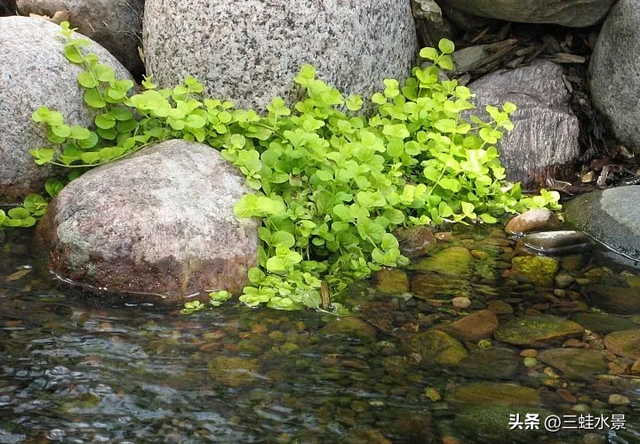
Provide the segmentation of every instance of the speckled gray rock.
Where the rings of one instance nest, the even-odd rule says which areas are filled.
[[[69,11],[69,21],[79,32],[104,46],[108,50],[134,75],[140,75],[144,73],[144,67],[138,53],[137,47],[141,45],[142,16],[144,5],[144,0],[17,0],[18,11],[23,15],[34,14],[52,16],[58,11]]]
[[[42,191],[45,180],[57,173],[51,168],[37,166],[28,151],[51,145],[46,139],[43,127],[31,121],[31,115],[38,106],[45,105],[62,113],[70,124],[91,125],[93,121],[93,113],[85,108],[77,78],[82,69],[68,62],[63,54],[64,42],[58,34],[60,27],[42,19],[13,16],[0,18],[0,201],[16,202],[29,193]],[[103,62],[114,68],[121,78],[132,78],[126,69],[98,43],[93,43],[86,49],[98,55]]]
[[[569,93],[562,79],[562,67],[547,61],[539,61],[532,65],[509,71],[499,71],[485,76],[470,84],[470,89],[476,94],[475,103],[478,108],[475,113],[484,119],[488,117],[484,111],[486,105],[498,106],[507,101],[515,103],[519,109],[510,117],[515,127],[500,140],[497,146],[509,180],[522,182],[524,187],[546,186],[546,179],[550,177],[560,179],[572,172],[572,165],[580,154],[578,138],[579,134],[579,123],[577,118],[569,112]]]
[[[640,117],[640,108],[637,100],[640,90],[640,3],[636,0],[620,0],[612,9],[599,34],[589,66],[591,96],[595,105],[608,119],[615,137],[638,155],[640,151],[640,133],[637,128]]]
[[[564,205],[566,221],[583,231],[613,250],[635,260],[640,260],[640,186],[627,186],[588,193],[580,196],[568,202]]]
[[[235,204],[248,190],[244,176],[214,150],[206,145],[174,139],[146,148],[129,158],[94,169],[69,184],[52,202],[47,213],[38,226],[38,235],[44,243],[51,269],[64,279],[112,293],[122,294],[129,301],[148,300],[159,303],[179,303],[191,296],[206,298],[206,290],[227,290],[238,293],[247,282],[247,270],[257,264],[257,220],[235,218],[233,210]]]
[[[604,19],[616,0],[482,0],[441,0],[444,4],[478,16],[516,22],[531,23],[545,23],[556,24],[571,27],[584,27],[593,25]]]
[[[303,64],[310,63],[316,67],[321,78],[346,93],[361,93],[367,98],[373,90],[383,89],[383,78],[407,78],[415,61],[417,44],[416,33],[409,0],[302,0],[296,1],[284,0],[231,2],[226,0],[147,0],[145,6],[143,37],[147,68],[161,86],[173,86],[190,74],[203,82],[209,95],[231,100],[240,107],[264,107],[276,95],[290,100],[295,99],[293,79]]]

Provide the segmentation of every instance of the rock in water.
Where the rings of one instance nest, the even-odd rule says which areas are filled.
[[[589,66],[591,96],[595,105],[608,119],[614,134],[621,143],[634,150],[636,154],[640,154],[640,134],[637,130],[640,117],[640,110],[637,104],[637,92],[640,87],[640,47],[637,43],[640,38],[640,11],[636,0],[620,0],[612,9],[599,34]]]
[[[513,234],[520,234],[540,230],[558,228],[561,223],[557,216],[551,210],[544,208],[528,210],[527,211],[511,219],[505,227],[505,232]]]
[[[257,264],[257,220],[235,218],[233,206],[248,190],[243,176],[214,149],[198,143],[175,140],[145,148],[131,157],[91,170],[68,185],[52,202],[47,213],[38,226],[39,235],[44,241],[52,270],[63,278],[115,293],[140,294],[140,298],[162,303],[181,303],[189,296],[198,294],[206,298],[205,291],[226,289],[238,293],[246,283],[248,269]]]
[[[546,23],[572,27],[584,27],[593,25],[605,18],[615,0],[529,0],[525,1],[517,0],[443,0],[444,4],[461,10],[467,13],[484,17],[516,22],[531,23]]]
[[[600,374],[606,373],[607,368],[602,351],[571,348],[561,348],[559,349],[551,349],[540,352],[536,358],[542,362],[561,370],[564,376],[570,379],[590,381]]]
[[[0,199],[10,202],[17,202],[30,193],[43,191],[45,180],[58,174],[53,168],[37,166],[28,151],[49,146],[44,128],[31,120],[31,115],[39,106],[44,105],[63,114],[70,125],[93,126],[94,113],[85,107],[81,89],[76,78],[82,69],[68,61],[64,55],[64,42],[58,34],[61,27],[42,19],[13,16],[0,18]],[[126,69],[100,45],[92,42],[85,50],[98,55],[101,61],[114,69],[120,78],[132,78]]]
[[[524,245],[534,250],[547,254],[566,253],[583,250],[588,247],[591,240],[586,234],[580,231],[564,230],[554,231],[527,234],[523,238]]]
[[[69,23],[84,35],[99,43],[108,50],[133,74],[140,75],[144,73],[144,67],[139,55],[137,47],[142,45],[141,39],[142,17],[145,0],[17,0],[18,11],[23,15],[33,14],[52,16],[59,11],[69,11]]]
[[[415,62],[417,38],[409,1],[385,0],[345,0],[339,1],[291,0],[247,0],[240,2],[221,0],[147,0],[145,6],[143,37],[147,67],[160,85],[172,87],[190,74],[203,82],[208,94],[230,100],[240,107],[265,107],[275,95],[284,97],[290,102],[299,97],[293,81],[303,64],[312,64],[318,71],[320,77],[346,94],[357,93],[368,99],[372,92],[383,88],[382,81],[386,78],[406,79]]]
[[[547,61],[538,61],[532,65],[509,71],[498,71],[485,76],[470,84],[470,88],[476,95],[474,102],[477,108],[475,114],[482,118],[488,118],[484,110],[487,105],[498,106],[507,101],[515,103],[519,109],[510,117],[514,125],[514,130],[504,135],[497,146],[509,180],[522,182],[523,187],[546,186],[546,178],[563,178],[573,171],[571,166],[580,154],[578,139],[579,133],[578,119],[570,113],[569,106],[570,95],[562,79],[562,67]]]
[[[564,205],[566,221],[576,227],[613,250],[634,260],[640,260],[640,208],[638,204],[640,200],[640,186],[628,186],[592,192],[578,197],[568,202]]]
[[[584,328],[580,325],[574,322],[555,316],[543,314],[531,314],[519,318],[515,318],[499,326],[494,335],[495,339],[502,342],[514,345],[538,348],[573,337],[580,335],[584,332]]]

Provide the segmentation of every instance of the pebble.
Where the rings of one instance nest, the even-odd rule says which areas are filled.
[[[468,308],[471,304],[471,300],[469,298],[465,297],[456,297],[452,299],[452,305],[457,308],[462,309]]]
[[[557,228],[560,224],[558,217],[551,211],[547,209],[535,209],[526,212],[515,217],[509,221],[505,228],[505,232],[512,234],[519,234],[537,230],[550,229]]]
[[[633,365],[631,368],[631,374],[634,375],[640,375],[640,359],[638,359]]]
[[[537,359],[533,357],[525,357],[524,360],[524,366],[528,368],[532,368],[536,366],[538,363]]]
[[[509,304],[501,300],[493,300],[488,303],[488,309],[493,312],[497,314],[513,314],[513,307]]]
[[[624,406],[629,405],[631,401],[630,401],[628,397],[618,394],[611,394],[609,397],[608,402],[610,405],[619,406]]]
[[[524,349],[526,350],[522,350],[520,354],[521,357],[536,357],[538,353],[538,351],[534,349]]]

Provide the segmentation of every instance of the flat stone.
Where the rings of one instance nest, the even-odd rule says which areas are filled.
[[[606,373],[607,367],[602,352],[594,350],[589,350],[574,348],[559,348],[541,351],[537,356],[537,359],[561,371],[565,377],[571,379],[588,381],[594,379],[597,375]]]
[[[487,105],[497,106],[507,101],[517,104],[518,109],[510,116],[515,128],[511,132],[505,133],[496,145],[498,149],[509,180],[522,182],[523,188],[540,186],[545,187],[548,178],[561,179],[570,177],[574,171],[573,166],[580,154],[578,138],[580,130],[578,120],[569,109],[570,94],[562,79],[563,71],[560,66],[548,61],[538,61],[529,66],[522,67],[509,71],[496,71],[477,80],[468,85],[476,96],[474,102],[477,109],[470,113],[482,118],[488,118],[484,110]]]
[[[488,303],[488,310],[492,311],[497,314],[512,314],[514,310],[512,306],[504,301],[498,300],[493,300]]]
[[[0,18],[0,107],[0,197],[0,202],[19,202],[28,194],[42,192],[47,179],[63,175],[67,172],[48,166],[37,166],[29,152],[52,144],[46,140],[44,127],[32,121],[31,116],[40,105],[62,113],[67,124],[89,127],[93,125],[95,113],[86,107],[83,101],[83,92],[76,80],[82,69],[68,61],[64,55],[64,42],[58,34],[61,28],[57,25],[43,19],[12,16]],[[101,62],[114,69],[118,77],[131,79],[131,75],[116,59],[97,43],[92,42],[82,50],[98,55]]]
[[[636,97],[640,82],[640,48],[637,43],[640,38],[640,12],[636,0],[620,0],[613,7],[599,33],[589,64],[589,76],[590,96],[595,106],[607,119],[616,138],[621,143],[640,155],[640,135],[637,129],[637,123],[640,119],[640,110],[637,105]]]
[[[466,358],[461,360],[455,368],[455,373],[468,378],[494,380],[511,380],[522,368],[520,358],[510,350],[503,348],[494,348],[486,350],[480,349],[473,350]]]
[[[586,292],[589,302],[595,306],[603,309],[610,313],[626,315],[636,314],[640,314],[640,289],[634,288],[600,284],[593,284],[586,287]]]
[[[512,218],[507,224],[504,230],[512,234],[520,234],[534,231],[555,229],[559,227],[561,223],[555,213],[548,209],[545,208],[541,209],[533,209]]]
[[[202,144],[180,140],[172,140],[148,147],[129,157],[91,170],[67,185],[51,203],[38,228],[52,271],[66,280],[93,289],[121,295],[128,301],[150,300],[155,303],[179,304],[193,296],[208,300],[208,293],[213,290],[227,290],[237,294],[248,283],[247,270],[256,265],[258,245],[257,219],[238,219],[234,213],[234,205],[249,189],[242,174],[222,157],[217,150]]]
[[[376,331],[374,327],[364,321],[353,316],[333,319],[322,328],[322,333],[329,334],[343,335],[352,338],[357,338],[372,341],[374,341],[376,337]]]
[[[530,314],[519,318],[515,318],[499,326],[494,335],[495,339],[501,342],[519,346],[539,348],[543,346],[547,346],[553,343],[560,342],[566,339],[580,335],[584,332],[584,328],[579,324],[556,316],[543,314]]]
[[[106,2],[102,0],[17,0],[18,12],[22,15],[34,14],[52,16],[58,11],[67,11],[69,15],[69,22],[77,31],[102,45],[126,67],[133,74],[140,76],[145,72],[144,66],[138,52],[138,46],[142,46],[141,36],[142,28],[142,15],[144,7],[144,0],[110,0]]]
[[[584,327],[584,328],[603,335],[616,331],[635,329],[638,326],[629,318],[602,313],[579,313],[571,317],[573,321],[578,323]]]
[[[411,282],[411,290],[416,296],[426,298],[451,299],[461,296],[469,296],[472,292],[472,287],[470,283],[467,279],[433,273],[415,275]]]
[[[415,335],[411,340],[411,349],[422,356],[422,362],[424,365],[437,364],[445,366],[454,366],[469,354],[462,344],[452,337],[445,333],[437,330],[431,330],[426,332]]]
[[[383,79],[390,78],[403,80],[410,74],[416,58],[417,38],[410,2],[393,0],[349,0],[329,3],[312,0],[270,0],[247,0],[240,2],[221,0],[190,0],[187,6],[183,0],[146,0],[143,27],[143,40],[147,67],[157,83],[164,87],[172,87],[190,74],[204,84],[206,93],[214,97],[231,100],[238,106],[265,108],[276,95],[282,97],[289,103],[296,101],[300,94],[293,81],[303,64],[313,64],[321,78],[347,95],[354,93],[369,98],[373,92],[383,89]]]
[[[434,253],[433,255],[422,259],[408,268],[424,272],[435,272],[446,275],[466,275],[471,272],[474,258],[468,249],[463,247],[450,247]]]
[[[476,405],[511,406],[522,406],[539,407],[541,403],[541,399],[539,394],[536,390],[531,388],[509,383],[485,382],[476,382],[456,387],[449,395],[445,397],[445,400],[455,406],[459,406],[466,407]]]
[[[584,194],[564,204],[566,221],[614,251],[636,260],[640,260],[640,205],[640,186],[635,185],[608,189]]]
[[[523,238],[523,242],[525,246],[539,252],[546,254],[561,254],[579,251],[584,249],[591,243],[591,238],[581,231],[563,230],[558,231],[552,231],[526,234]]]
[[[214,378],[222,383],[231,387],[239,387],[247,385],[254,384],[263,379],[257,373],[259,367],[258,360],[240,357],[215,356],[209,362],[209,371]]]
[[[477,342],[483,339],[491,337],[491,336],[498,326],[498,319],[496,314],[489,310],[481,310],[462,318],[443,328],[442,330],[457,339],[463,341]]]
[[[518,415],[522,419],[528,414],[537,415],[543,425],[546,417],[553,414],[547,410],[534,407],[503,406],[495,405],[489,400],[486,405],[479,405],[471,407],[462,407],[461,412],[456,415],[455,420],[456,430],[469,440],[464,442],[483,444],[527,444],[538,441],[545,436],[546,432],[543,427],[531,430],[519,429],[512,429],[509,425],[508,419],[513,415]]]
[[[581,28],[596,24],[605,18],[615,0],[564,0],[560,2],[553,0],[532,0],[525,2],[514,0],[447,0],[443,3],[467,13],[483,17],[515,22],[530,23],[541,23],[556,24],[564,26]]]
[[[640,359],[640,329],[632,329],[634,330],[629,330],[613,332],[607,335],[604,340],[607,350],[619,356],[634,359]]]
[[[409,292],[410,288],[410,283],[409,278],[404,271],[397,269],[381,269],[374,274],[375,289],[378,291],[385,294],[400,294]]]
[[[559,264],[557,260],[549,257],[533,256],[520,256],[514,258],[512,261],[512,274],[520,274],[527,277],[534,285],[546,287],[551,287],[554,283],[554,278],[559,268]]]

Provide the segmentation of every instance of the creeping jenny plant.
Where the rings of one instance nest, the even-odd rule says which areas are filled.
[[[98,112],[93,128],[66,125],[60,113],[40,106],[32,118],[45,126],[51,146],[31,152],[38,164],[56,164],[78,172],[125,157],[150,143],[176,138],[206,143],[241,170],[254,193],[244,196],[235,207],[237,217],[261,217],[259,266],[249,270],[249,282],[239,300],[250,306],[264,304],[277,309],[321,308],[321,290],[329,290],[335,311],[342,312],[341,297],[350,283],[386,266],[400,266],[409,262],[401,253],[393,231],[399,227],[456,222],[495,223],[500,215],[538,207],[558,208],[558,193],[544,191],[537,197],[523,197],[518,184],[508,184],[495,145],[505,131],[514,128],[508,116],[517,108],[512,103],[486,108],[491,120],[486,122],[472,116],[470,123],[460,118],[463,111],[473,109],[471,91],[454,80],[441,80],[441,70],[451,70],[454,44],[442,39],[438,49],[424,48],[419,55],[430,63],[424,68],[417,67],[403,85],[391,78],[384,81],[385,88],[371,97],[373,112],[369,118],[361,111],[365,101],[359,96],[346,96],[317,78],[313,66],[303,66],[294,81],[306,94],[292,109],[276,96],[263,116],[252,110],[237,109],[229,102],[202,97],[203,86],[191,77],[172,89],[160,89],[146,78],[139,93],[134,93],[132,81],[116,79],[113,70],[82,50],[87,40],[74,38],[69,25],[64,23],[65,53],[69,61],[84,69],[77,79],[83,90],[85,104]],[[214,306],[231,297],[224,289],[211,293]],[[193,302],[183,311],[192,312],[204,306]]]

